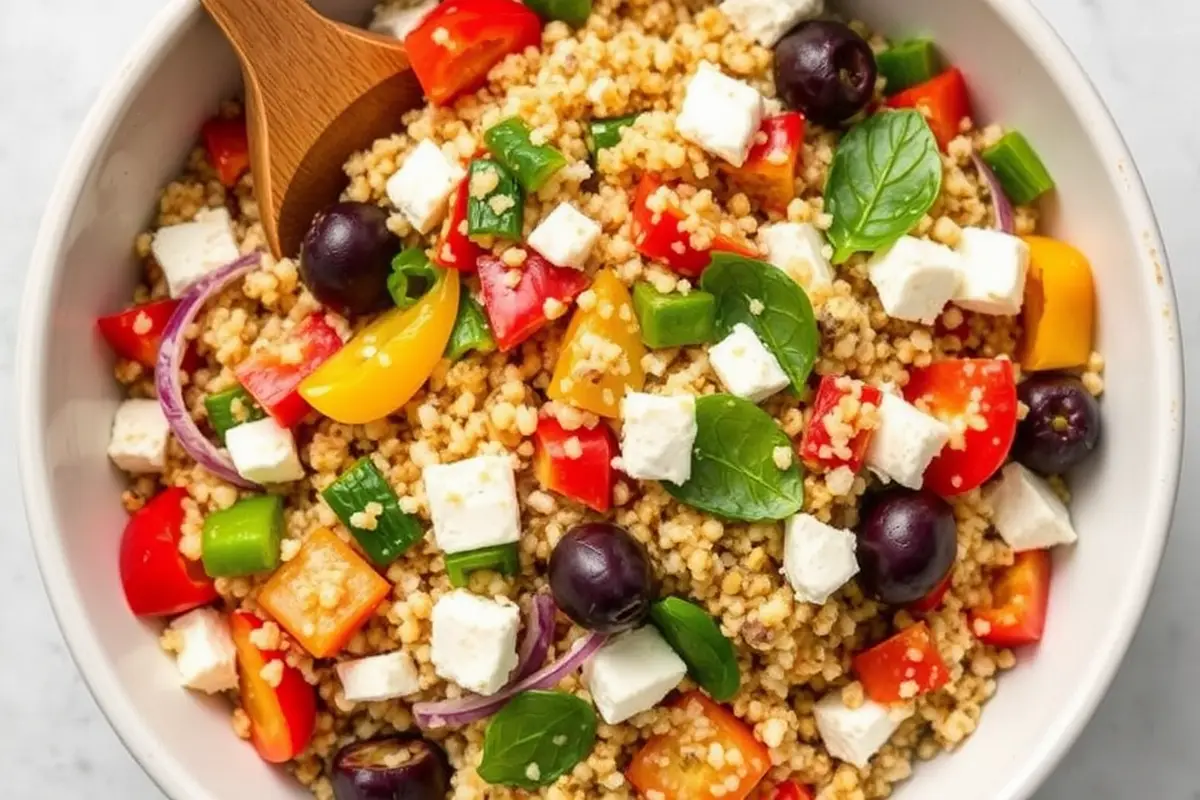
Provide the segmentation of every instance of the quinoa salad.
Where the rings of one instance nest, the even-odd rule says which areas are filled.
[[[161,645],[188,690],[228,698],[232,732],[322,799],[641,798],[648,800],[853,800],[886,797],[923,761],[956,748],[976,727],[1004,672],[1032,654],[1043,635],[1051,586],[1051,549],[1075,545],[1065,474],[1092,454],[1100,441],[1103,358],[1093,349],[1094,289],[1086,255],[1039,232],[1039,200],[1054,189],[1051,171],[1022,132],[973,116],[969,77],[915,31],[877,31],[813,0],[434,0],[376,8],[371,28],[404,41],[426,101],[397,117],[397,132],[347,159],[343,196],[315,217],[297,253],[270,254],[254,195],[245,122],[236,101],[214,111],[181,175],[162,191],[153,225],[134,244],[144,270],[130,306],[98,320],[126,398],[117,409],[108,456],[128,477],[118,570],[131,613],[161,626]]]

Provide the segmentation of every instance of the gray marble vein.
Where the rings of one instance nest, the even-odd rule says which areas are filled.
[[[0,0],[0,172],[6,189],[0,196],[0,281],[10,289],[0,294],[0,419],[14,419],[12,350],[21,284],[41,211],[70,140],[100,86],[163,0],[62,0],[48,3]],[[0,531],[0,649],[5,661],[0,689],[0,773],[5,797],[19,799],[96,798],[130,800],[162,798],[103,720],[70,660],[41,589],[20,506],[12,424],[0,426]],[[1200,187],[1200,108],[1193,82],[1200,71],[1200,4],[1174,0],[1036,0],[1042,10],[1086,66],[1127,137],[1159,213],[1180,294],[1185,338],[1191,353],[1200,352],[1200,316],[1186,310],[1200,295],[1200,226],[1196,225],[1197,191]],[[1187,491],[1180,500],[1173,536],[1147,616],[1108,697],[1074,749],[1038,795],[1038,800],[1200,800],[1200,693],[1196,689],[1200,647],[1200,583],[1192,572],[1200,565],[1200,540],[1191,530],[1200,522],[1200,495]],[[1183,486],[1195,485],[1200,476],[1200,445],[1194,425],[1190,431]],[[1188,414],[1200,420],[1196,390]]]

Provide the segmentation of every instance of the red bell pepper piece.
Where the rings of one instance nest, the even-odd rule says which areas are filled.
[[[529,252],[523,264],[515,270],[521,279],[514,285],[510,284],[509,272],[514,270],[492,255],[486,254],[477,259],[477,268],[482,288],[483,302],[496,343],[501,351],[509,351],[531,336],[549,321],[545,309],[547,299],[568,305],[589,285],[589,278],[579,270],[555,266],[535,253]]]
[[[921,598],[907,605],[908,610],[918,613],[927,613],[940,607],[952,583],[952,569],[930,592]]]
[[[482,85],[490,69],[506,56],[541,44],[541,21],[534,12],[515,0],[448,0],[432,11],[418,27],[408,34],[404,42],[413,69],[428,99],[436,105],[446,104],[457,95],[474,90]]]
[[[260,650],[251,639],[251,634],[264,623],[251,612],[238,611],[231,614],[230,627],[237,654],[239,669],[239,684],[242,706],[250,721],[250,738],[261,758],[270,763],[284,763],[296,757],[307,747],[315,728],[316,714],[316,692],[298,669],[286,663],[284,652],[277,650]],[[263,667],[274,661],[282,662],[281,678],[276,686],[262,677]]]
[[[467,213],[469,194],[468,179],[464,179],[456,189],[447,219],[444,224],[439,243],[435,251],[434,260],[441,267],[469,273],[475,272],[477,260],[483,249],[469,238],[467,231]]]
[[[784,212],[795,195],[795,175],[799,165],[805,130],[805,117],[798,112],[786,112],[763,120],[758,134],[744,164],[737,168],[726,165],[725,168],[739,188],[767,208]]]
[[[651,210],[652,197],[663,184],[657,176],[648,173],[643,175],[636,190],[633,207],[633,225],[635,246],[642,255],[662,263],[677,273],[689,277],[698,277],[711,261],[711,251],[724,251],[752,257],[757,254],[745,246],[725,236],[717,234],[708,248],[698,249],[692,246],[689,232],[679,229],[684,216],[678,209],[668,208],[658,211]]]
[[[899,93],[887,99],[887,106],[894,108],[915,108],[924,114],[933,133],[941,148],[945,150],[950,142],[959,135],[962,120],[971,117],[971,106],[964,76],[959,69],[953,68],[930,80]]]
[[[134,306],[121,312],[99,318],[97,324],[101,333],[111,348],[118,356],[135,361],[149,368],[154,368],[164,330],[179,301],[171,299],[162,299]]]
[[[949,681],[949,672],[934,643],[931,631],[925,622],[919,622],[854,657],[853,665],[866,694],[874,701],[885,704],[909,700],[941,688]]]
[[[814,795],[808,787],[794,780],[790,779],[777,784],[762,783],[755,791],[752,796],[753,800],[814,800]]]
[[[845,466],[856,473],[862,468],[873,430],[863,429],[858,421],[858,405],[870,404],[878,408],[882,401],[882,392],[876,388],[844,376],[823,376],[815,398],[811,419],[802,436],[800,447],[801,458],[811,467],[830,470]],[[845,399],[847,407],[839,409]]]
[[[545,416],[540,419],[534,435],[534,472],[542,486],[583,504],[599,512],[607,512],[611,506],[614,471],[611,465],[613,458],[620,454],[615,434],[603,421],[591,429],[582,427],[573,431],[566,431],[554,417]]]
[[[994,577],[992,587],[992,607],[973,610],[970,614],[971,630],[980,641],[994,646],[1011,647],[1038,642],[1042,637],[1047,613],[1051,575],[1051,558],[1048,550],[1034,550],[1016,553],[1014,563]]]
[[[215,169],[222,184],[227,187],[235,186],[240,177],[250,167],[249,145],[245,118],[238,117],[233,119],[212,118],[203,125],[201,133],[207,152],[209,161]]]
[[[162,616],[179,614],[209,603],[218,598],[213,581],[204,572],[200,563],[187,560],[179,551],[179,540],[184,519],[183,500],[189,495],[185,489],[174,487],[160,492],[130,517],[122,536],[119,555],[119,572],[126,600],[133,613],[138,616]]]
[[[974,489],[986,482],[1005,462],[1015,437],[1017,421],[1017,395],[1012,363],[1002,359],[952,359],[912,370],[904,393],[907,400],[950,425],[953,433],[950,441],[931,462],[924,475],[924,487],[944,497],[954,496]]]
[[[283,427],[290,428],[302,420],[311,408],[298,392],[299,384],[342,347],[342,341],[337,332],[326,322],[324,314],[318,313],[309,316],[294,329],[283,344],[271,350],[264,350],[252,354],[234,369],[237,379],[261,407]]]

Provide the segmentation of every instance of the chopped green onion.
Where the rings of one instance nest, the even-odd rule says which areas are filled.
[[[256,421],[265,417],[265,414],[245,389],[239,385],[206,397],[204,401],[210,423],[222,443],[225,439],[225,435],[228,430],[241,424]]]
[[[650,283],[640,282],[634,286],[633,297],[634,309],[638,318],[643,342],[653,348],[662,348],[701,344],[713,341],[715,336],[716,298],[706,291],[693,290],[686,294],[677,293],[665,294],[658,292]]]
[[[511,117],[488,129],[484,134],[485,143],[495,158],[511,172],[526,191],[534,192],[541,188],[555,173],[568,164],[565,156],[557,150],[546,145],[536,145],[531,140],[531,128],[519,117]]]
[[[489,568],[507,576],[515,575],[519,569],[519,556],[516,542],[468,551],[444,555],[446,567],[452,586],[463,587],[467,585],[471,573]]]
[[[422,538],[424,532],[416,517],[402,511],[395,493],[369,457],[362,457],[322,493],[322,497],[349,530],[363,550],[377,566],[386,567]]]
[[[588,121],[586,132],[586,139],[588,148],[594,161],[600,151],[616,146],[621,140],[622,131],[633,124],[641,114],[634,113],[623,117]]]
[[[468,181],[468,205],[467,216],[469,236],[492,235],[518,242],[522,237],[524,198],[520,185],[509,170],[496,161],[489,159],[476,159],[470,165]]]
[[[489,353],[495,350],[496,346],[484,311],[480,304],[465,289],[460,291],[457,315],[447,345],[444,356],[453,362],[458,360],[472,350],[482,353]]]
[[[1032,202],[1055,187],[1054,181],[1039,156],[1022,134],[1016,131],[1009,131],[997,142],[983,151],[982,158],[996,175],[1010,201],[1017,205],[1024,205]]]
[[[403,309],[412,306],[435,285],[440,276],[440,272],[432,263],[422,248],[414,247],[400,252],[392,261],[392,271],[387,280],[387,288],[397,307]]]
[[[280,557],[280,544],[283,527],[283,498],[277,495],[260,495],[240,500],[228,508],[211,513],[204,521],[201,545],[203,567],[210,577],[237,577],[272,570],[278,566]]]
[[[886,94],[892,95],[932,79],[940,72],[939,58],[932,40],[926,39],[914,39],[895,44],[875,57],[879,73],[886,78]]]
[[[561,20],[573,27],[580,27],[585,24],[592,11],[592,0],[525,0],[525,5],[546,20]]]

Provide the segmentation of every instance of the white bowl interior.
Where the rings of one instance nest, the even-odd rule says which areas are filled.
[[[980,729],[956,756],[921,765],[898,798],[954,797],[1026,798],[1079,731],[1113,674],[1139,616],[1161,551],[1177,477],[1182,414],[1178,335],[1169,279],[1140,182],[1105,113],[1065,50],[1025,1],[851,0],[840,7],[892,35],[928,33],[969,78],[979,120],[997,120],[1024,130],[1041,153],[1061,187],[1048,219],[1051,232],[1082,247],[1093,260],[1100,298],[1099,341],[1107,362],[1106,435],[1100,453],[1074,481],[1078,546],[1058,556],[1047,636],[1038,651],[1025,653],[986,710]],[[303,797],[287,776],[262,764],[250,748],[232,735],[227,706],[178,689],[175,668],[157,647],[155,630],[127,613],[116,570],[117,545],[125,517],[118,500],[123,480],[104,457],[111,414],[118,398],[108,355],[94,333],[95,317],[125,304],[136,273],[130,243],[147,222],[157,189],[175,174],[201,121],[238,85],[235,60],[216,30],[191,3],[177,2],[161,17],[153,34],[88,125],[92,144],[80,147],[50,206],[26,304],[23,332],[23,468],[36,544],[54,604],[83,672],[121,736],[167,793],[181,800]],[[349,17],[362,15],[371,0],[336,0],[317,4]]]

